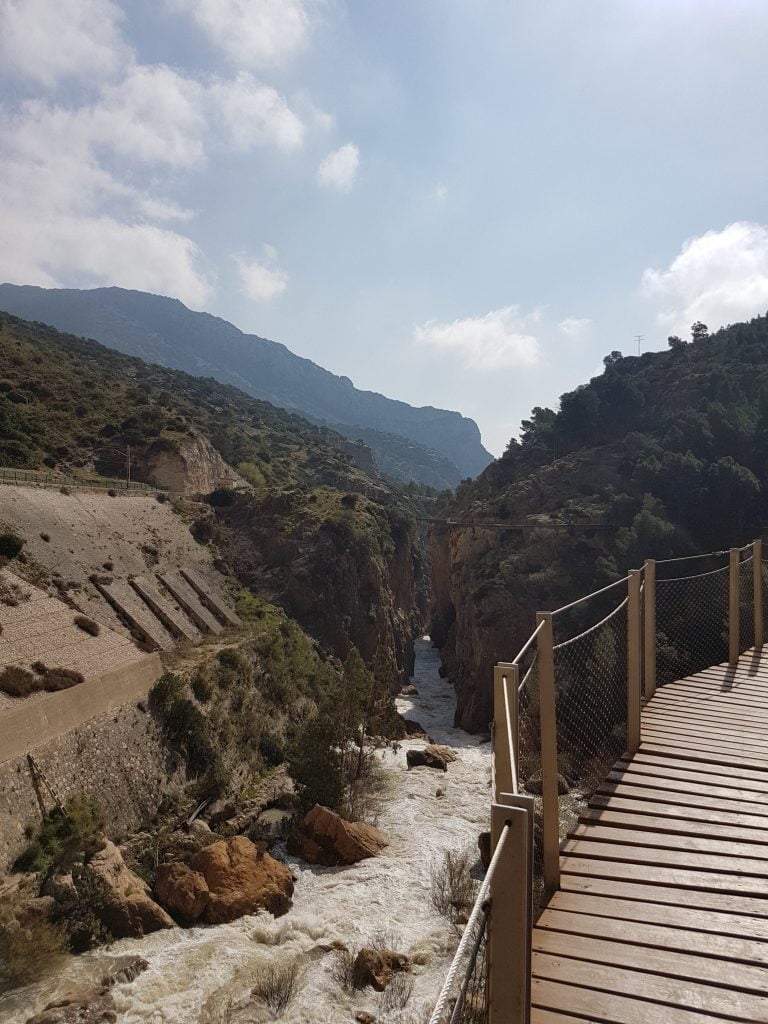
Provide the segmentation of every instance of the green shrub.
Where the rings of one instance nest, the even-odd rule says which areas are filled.
[[[180,678],[172,673],[164,673],[149,691],[149,702],[159,711],[164,713],[170,708],[174,701],[184,696],[184,687]]]
[[[266,730],[262,734],[259,740],[259,751],[266,765],[272,767],[282,764],[286,758],[286,753],[284,745],[280,737],[270,730]]]
[[[25,543],[25,540],[11,532],[0,533],[0,556],[9,559],[15,558],[20,554]]]
[[[210,699],[214,691],[211,682],[199,672],[193,676],[191,683],[191,688],[196,699],[201,703],[207,703]]]
[[[239,652],[231,648],[226,648],[218,652],[217,657],[218,662],[222,667],[238,671],[244,671],[246,667],[245,661]]]
[[[63,812],[57,808],[46,815],[40,827],[28,846],[17,859],[14,865],[16,871],[67,871],[93,840],[97,834],[103,831],[105,822],[103,813],[96,801],[83,795],[70,798],[66,803]]]

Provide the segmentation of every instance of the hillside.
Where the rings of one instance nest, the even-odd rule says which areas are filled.
[[[473,482],[460,486],[450,514],[459,519],[527,524],[525,531],[454,529],[433,533],[434,608],[432,629],[459,694],[458,719],[466,728],[483,729],[490,718],[490,682],[493,662],[512,657],[531,630],[536,609],[553,608],[614,579],[647,557],[661,558],[726,547],[759,535],[768,509],[768,318],[761,317],[710,334],[698,326],[691,344],[672,338],[670,350],[626,357],[611,352],[601,375],[562,397],[558,411],[537,408],[523,424],[519,441],[513,439],[504,455]]]
[[[273,341],[243,333],[227,321],[190,310],[177,300],[121,288],[52,289],[4,284],[0,286],[0,308],[24,318],[50,324],[61,330],[96,339],[119,351],[197,375],[209,376],[284,408],[330,424],[352,438],[362,429],[383,470],[405,481],[412,480],[439,488],[454,487],[462,477],[476,476],[492,459],[483,447],[476,423],[456,413],[429,407],[418,408],[354,387],[348,378],[335,375]],[[392,458],[392,440],[377,435],[381,432],[410,440],[413,458],[405,445]]]
[[[124,476],[126,447],[131,445],[133,478],[163,483],[157,474],[172,466],[172,481],[182,464],[195,478],[200,466],[189,467],[181,455],[216,464],[219,476],[239,477],[239,490],[215,490],[208,500],[184,503],[194,539],[203,544],[214,543],[223,569],[255,594],[283,607],[328,653],[344,659],[354,644],[369,662],[378,654],[385,655],[400,679],[406,676],[416,624],[415,578],[419,565],[415,524],[409,500],[371,473],[368,449],[227,386],[142,362],[99,345],[0,313],[0,467],[47,468],[81,477],[96,472],[115,477]]]

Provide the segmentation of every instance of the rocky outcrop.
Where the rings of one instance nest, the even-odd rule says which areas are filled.
[[[95,852],[73,878],[81,898],[87,900],[102,923],[115,938],[140,938],[146,934],[165,928],[173,927],[174,923],[169,916],[149,895],[149,886],[126,866],[118,849],[111,841],[105,841],[103,847]]]
[[[200,917],[206,924],[226,923],[245,915],[265,909],[277,917],[285,913],[290,908],[294,885],[291,873],[286,865],[276,860],[245,837],[237,837],[213,843],[195,855],[190,865],[191,871],[202,876],[209,890],[209,897]],[[185,886],[191,891],[189,876],[182,876]]]
[[[49,1004],[39,1014],[27,1019],[26,1024],[112,1024],[118,1020],[115,1001],[106,987],[74,991]]]
[[[199,434],[172,442],[161,440],[134,456],[134,473],[136,477],[168,488],[172,494],[193,496],[206,495],[220,487],[248,487],[247,483],[227,464],[206,438]]]
[[[360,988],[368,986],[379,992],[384,991],[395,973],[407,971],[410,965],[409,958],[404,954],[385,949],[376,949],[364,947],[358,952],[353,965],[353,980],[355,987]]]
[[[298,828],[288,838],[288,852],[312,864],[327,866],[348,865],[377,855],[389,842],[388,838],[373,826],[360,822],[348,822],[325,806],[315,805],[307,814]]]
[[[419,766],[424,766],[438,770],[447,771],[448,764],[456,760],[456,756],[450,748],[440,745],[431,744],[420,750],[416,749],[408,750],[406,754],[408,769]]]
[[[155,881],[154,894],[161,905],[182,922],[194,921],[201,916],[211,899],[211,894],[204,875],[200,872],[194,870],[181,861],[158,865]]]

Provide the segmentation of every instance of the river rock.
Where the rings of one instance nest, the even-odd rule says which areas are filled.
[[[290,869],[284,864],[276,860],[245,837],[238,836],[225,840],[215,842],[199,852],[189,864],[193,872],[199,872],[204,878],[210,893],[210,898],[201,916],[206,923],[215,924],[230,922],[242,916],[265,909],[275,916],[283,915],[290,908],[294,885]]]
[[[159,903],[172,914],[184,922],[193,921],[200,917],[210,901],[211,895],[204,875],[179,860],[169,863],[159,865],[156,873],[154,893]]]
[[[359,1024],[376,1024],[376,1017],[372,1014],[366,1011],[362,1011],[357,1013],[355,1017],[355,1021]]]
[[[391,980],[394,973],[408,970],[410,963],[409,958],[404,954],[385,949],[375,949],[364,947],[358,952],[353,965],[353,981],[356,987],[361,988],[369,985],[376,991],[383,992]]]
[[[149,895],[149,886],[126,866],[118,848],[108,840],[78,872],[75,883],[82,898],[90,902],[94,912],[115,938],[133,937],[137,938],[160,929],[174,927],[174,921]]]
[[[418,695],[418,691],[416,687],[411,684],[407,684],[401,688],[400,693],[403,696],[414,696]]]
[[[102,978],[101,985],[106,988],[119,984],[132,982],[138,976],[149,968],[149,964],[146,959],[139,957],[114,970],[109,974]]]
[[[288,843],[289,852],[312,864],[327,866],[348,865],[377,855],[389,842],[388,838],[373,826],[360,822],[348,822],[323,805],[315,805],[307,814],[296,831],[289,836]]]
[[[419,766],[425,766],[438,770],[447,771],[448,764],[456,760],[456,755],[448,747],[434,744],[430,744],[421,750],[416,749],[408,750],[406,756],[408,769]]]
[[[118,1019],[114,1000],[107,988],[98,988],[75,991],[47,1005],[41,1013],[27,1019],[26,1024],[114,1024]]]
[[[423,738],[430,742],[432,741],[429,736],[421,724],[417,721],[404,718],[403,721],[406,736],[413,738]]]

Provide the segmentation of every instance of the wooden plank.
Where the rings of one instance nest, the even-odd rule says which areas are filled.
[[[674,850],[718,856],[763,861],[768,871],[768,847],[755,844],[748,847],[737,841],[699,835],[682,835],[676,832],[664,829],[657,830],[613,827],[610,823],[590,823],[576,823],[568,834],[570,838],[580,841],[614,843],[636,847],[650,847],[656,849]]]
[[[612,796],[596,794],[590,798],[589,807],[597,810],[608,809],[616,811],[627,811],[633,814],[654,816],[677,819],[684,822],[702,823],[698,826],[703,832],[709,824],[720,824],[753,830],[760,836],[764,830],[768,829],[768,816],[763,817],[755,815],[743,814],[736,811],[726,810],[716,805],[712,808],[692,806],[687,802],[676,804],[664,801],[665,794],[660,793],[657,800],[629,799],[622,796]]]
[[[768,748],[760,743],[722,733],[718,735],[702,735],[690,725],[681,724],[675,727],[665,727],[651,722],[643,726],[643,734],[649,742],[658,739],[662,741],[666,740],[685,746],[690,746],[700,751],[711,751],[715,753],[725,753],[744,757],[757,763],[765,763],[768,767]]]
[[[680,737],[662,739],[644,738],[640,748],[646,752],[654,752],[689,760],[693,760],[722,765],[740,767],[752,770],[768,770],[768,762],[762,759],[757,759],[752,756],[741,756],[731,751],[717,750],[703,750],[695,744],[691,745],[684,743]]]
[[[713,764],[705,769],[711,775],[725,775],[732,778],[763,782],[768,786],[768,771],[741,769]],[[633,763],[644,763],[658,765],[673,765],[669,757],[647,753],[641,749],[632,759]],[[677,761],[673,763],[675,769],[698,772],[702,770],[702,764],[694,761]]]
[[[697,870],[691,865],[686,868],[676,865],[663,865],[655,864],[653,874],[654,885],[672,887],[680,889],[699,889],[705,891],[764,898],[768,890],[764,877],[746,874]],[[581,856],[566,850],[561,857],[561,872],[602,877],[619,881],[646,882],[649,877],[648,864],[619,859],[610,860],[592,855],[592,851],[588,850]],[[678,897],[676,893],[666,893],[665,900],[674,904]]]
[[[608,826],[612,830],[640,830],[650,833],[672,833],[678,836],[689,836],[717,840],[727,840],[750,848],[750,856],[768,856],[768,833],[762,829],[742,828],[713,823],[704,824],[700,821],[687,820],[674,817],[662,817],[646,814],[619,811],[607,808],[586,808],[579,811],[579,821],[597,829]],[[761,848],[765,851],[758,854],[754,851]]]
[[[627,996],[643,996],[664,1007],[656,1006],[658,1022],[671,1020],[665,1007],[675,1007],[706,1012],[753,1024],[760,1021],[768,1021],[768,1001],[765,997],[690,981],[685,982],[612,965],[603,965],[562,956],[534,953],[532,957],[533,977]]]
[[[566,932],[536,927],[532,937],[533,954],[544,954],[645,972],[666,978],[721,987],[719,996],[747,992],[763,997],[768,995],[768,972],[759,964],[738,963],[717,956],[699,955],[679,951],[675,947],[656,948],[642,944],[600,938],[580,932],[577,939]],[[731,945],[739,946],[739,940],[730,940]],[[640,926],[634,925],[632,939],[636,930],[640,932]],[[657,934],[664,929],[650,929]],[[714,1009],[714,1001],[707,1008]],[[727,946],[729,940],[720,940]],[[624,929],[624,940],[628,936]]]
[[[588,916],[603,921],[613,918],[624,924],[624,934],[634,937],[634,924],[631,930],[625,926],[628,921],[677,929],[689,936],[690,949],[701,937],[690,932],[712,933],[719,936],[760,941],[760,949],[768,939],[768,919],[712,910],[701,910],[627,898],[616,898],[609,895],[592,895],[587,893],[560,891],[552,896],[548,904],[548,910]]]
[[[675,741],[669,743],[656,741],[644,740],[640,749],[648,753],[653,753],[685,760],[693,760],[709,764],[717,764],[721,766],[729,766],[752,770],[765,770],[768,766],[745,758],[735,757],[729,754],[720,753],[713,756],[711,752],[701,753],[695,748],[683,747]]]
[[[685,708],[696,713],[705,713],[713,706],[720,708],[723,714],[739,719],[758,720],[764,720],[768,711],[762,701],[758,701],[759,707],[742,706],[728,693],[697,692],[687,693],[666,689],[658,691],[650,702],[644,707],[648,708],[676,710]]]
[[[580,936],[685,954],[700,962],[710,959],[715,960],[717,973],[722,977],[722,961],[737,964],[752,965],[751,969],[758,968],[760,977],[751,981],[745,974],[740,981],[734,976],[730,979],[736,987],[749,988],[768,993],[768,972],[764,968],[768,963],[768,941],[750,940],[713,933],[696,932],[671,926],[661,926],[636,919],[628,929],[626,919],[557,910],[550,907],[542,913],[534,930],[534,949],[544,952],[544,947],[535,941],[536,933],[543,930],[561,932],[571,936]],[[578,959],[593,959],[582,949],[580,941],[575,943]],[[691,965],[691,978],[705,978],[706,974],[699,974],[695,965]],[[655,967],[644,967],[640,958],[627,964],[656,971]],[[657,973],[668,973],[662,968]]]
[[[651,780],[640,771],[636,772],[631,768],[620,772],[609,772],[605,781],[618,783],[625,785],[636,785],[671,791],[677,793],[697,794],[724,800],[743,802],[749,802],[761,808],[763,813],[768,813],[768,805],[760,802],[753,791],[722,785],[710,785],[659,776],[654,776]]]
[[[606,782],[597,788],[596,793],[600,795],[617,796],[640,801],[662,802],[693,807],[708,808],[714,810],[732,810],[744,815],[752,815],[764,818],[766,814],[766,807],[761,804],[742,801],[726,803],[716,797],[690,793],[679,793],[675,790],[611,782]]]
[[[530,1019],[532,1024],[585,1024],[584,1018],[578,1017],[574,1017],[568,1014],[551,1011],[538,1008],[532,1008]]]
[[[745,738],[751,741],[757,741],[765,747],[765,724],[742,723],[731,720],[724,720],[721,715],[703,714],[699,716],[691,714],[674,714],[658,709],[646,709],[643,715],[643,724],[673,728],[688,728],[698,733]]]
[[[599,992],[593,989],[535,977],[532,981],[532,1001],[535,1008],[579,1014],[580,1024],[587,1022],[591,1024],[722,1024],[723,1018],[701,1012],[666,1006],[662,1008],[659,1004],[611,993]]]
[[[679,908],[742,915],[746,918],[768,923],[768,901],[761,891],[756,897],[745,894],[725,893],[693,888],[676,888],[663,882],[672,873],[660,870],[654,874],[654,884],[648,884],[648,870],[644,868],[634,872],[628,871],[626,865],[618,865],[612,877],[605,874],[605,864],[595,861],[577,862],[569,857],[566,861],[561,858],[561,891],[604,897],[618,898]],[[618,877],[633,873],[635,877]]]
[[[748,876],[768,880],[768,863],[757,858],[740,856],[736,857],[666,849],[647,846],[626,846],[620,843],[602,842],[580,838],[566,841],[561,845],[563,854],[584,858],[588,857],[613,861],[629,861],[637,865],[657,865],[699,872],[716,872],[725,876]],[[762,887],[768,894],[768,883]]]
[[[631,762],[620,761],[615,764],[612,770],[622,772],[630,769],[634,774],[652,777],[663,777],[685,781],[704,783],[716,786],[722,786],[732,779],[730,772],[721,770],[720,774],[709,771],[705,765],[700,765],[696,768],[680,767],[671,759],[664,759],[664,763],[650,764],[636,755]],[[768,796],[768,778],[759,780],[745,779],[739,777],[737,789]]]

